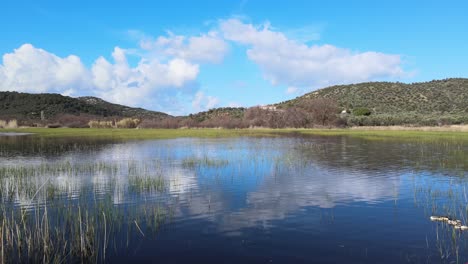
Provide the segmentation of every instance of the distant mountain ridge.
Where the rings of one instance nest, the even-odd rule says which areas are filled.
[[[134,117],[160,119],[170,116],[165,113],[155,111],[151,111],[140,108],[134,108],[117,104],[113,104],[96,97],[82,97],[74,98],[57,94],[51,94],[47,93],[39,94],[34,94],[14,92],[0,92],[0,117],[5,117],[32,120],[36,120],[41,118],[41,111],[46,119],[65,114],[74,115],[84,114],[97,117]]]

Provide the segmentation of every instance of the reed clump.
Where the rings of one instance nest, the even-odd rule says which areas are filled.
[[[91,128],[137,128],[141,121],[140,119],[130,118],[125,118],[118,121],[106,121],[92,120],[88,122],[88,126]]]
[[[9,129],[14,129],[18,128],[18,123],[16,119],[13,119],[8,121],[4,120],[0,120],[0,128]]]
[[[138,126],[141,122],[141,120],[137,119],[127,118],[125,118],[115,123],[115,127],[118,128],[137,128]]]
[[[202,157],[204,158],[200,158],[190,157],[183,160],[182,161],[182,166],[184,167],[191,168],[200,166],[207,167],[215,167],[213,168],[226,166],[230,163],[229,162],[228,160],[217,159],[213,159],[207,156]]]
[[[139,176],[131,176],[128,178],[130,187],[135,192],[143,192],[147,193],[154,192],[160,192],[165,190],[166,185],[163,177],[161,176],[150,176],[146,175],[142,176],[138,175]]]
[[[92,120],[88,122],[89,127],[92,128],[113,128],[113,126],[112,121],[102,121]]]
[[[37,207],[32,210],[27,211],[2,205],[0,219],[0,263],[99,263],[104,262],[112,255],[122,250],[126,250],[130,245],[146,236],[152,236],[156,234],[162,225],[171,219],[172,210],[159,204],[143,204],[126,208],[115,207],[106,199],[95,204],[88,202],[82,204],[51,207]]]

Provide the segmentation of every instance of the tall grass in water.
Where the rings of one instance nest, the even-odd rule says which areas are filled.
[[[104,262],[108,256],[131,246],[134,239],[143,239],[156,233],[162,224],[169,220],[172,211],[168,206],[157,201],[143,202],[131,206],[115,205],[109,194],[97,199],[95,190],[78,186],[78,197],[71,199],[60,194],[70,191],[70,186],[57,185],[56,177],[65,177],[73,183],[73,178],[85,175],[109,175],[109,188],[116,189],[115,177],[127,174],[129,181],[127,187],[128,192],[137,194],[161,192],[165,191],[165,182],[156,164],[151,166],[143,162],[130,162],[126,165],[104,162],[82,163],[58,162],[54,163],[41,163],[37,165],[12,165],[0,166],[0,197],[2,202],[0,206],[0,263],[10,263],[25,262],[29,263]]]
[[[226,160],[216,159],[209,158],[206,154],[203,158],[190,157],[183,160],[182,161],[182,166],[185,167],[191,168],[199,166],[208,167],[223,167],[228,165],[230,161]]]
[[[141,176],[139,175],[137,176],[130,176],[129,179],[129,185],[133,192],[143,192],[147,193],[158,192],[164,191],[166,186],[164,179],[162,176],[153,176],[145,175]]]
[[[18,210],[3,206],[0,218],[0,263],[16,263],[20,262],[33,263],[94,262],[103,262],[110,255],[127,248],[130,243],[136,239],[154,235],[159,230],[160,226],[170,219],[171,209],[157,204],[144,204],[128,208],[117,208],[106,202],[100,202],[91,206],[78,204],[65,206],[36,208],[31,211]],[[129,241],[127,244],[122,241]]]
[[[414,195],[415,206],[423,208],[427,215],[426,216],[428,220],[430,215],[443,216],[461,221],[463,225],[468,225],[468,196],[465,175],[460,175],[459,178],[452,178],[445,187],[439,183],[432,183],[428,181],[418,182],[415,178]],[[467,232],[456,229],[451,225],[446,222],[435,222],[435,247],[442,263],[460,263],[460,253],[468,251],[468,236]]]
[[[140,203],[131,207],[123,206],[115,206],[110,199],[98,200],[93,202],[82,198],[79,202],[56,202],[40,203],[31,210],[23,210],[3,203],[0,219],[0,249],[2,263],[29,262],[37,263],[86,262],[103,262],[109,255],[125,249],[131,244],[134,239],[140,239],[146,236],[150,237],[158,231],[160,226],[169,220],[171,209],[156,202],[148,203]],[[121,241],[130,241],[125,244]]]

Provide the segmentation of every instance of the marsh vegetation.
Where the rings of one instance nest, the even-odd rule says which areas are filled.
[[[216,262],[220,260],[236,263],[248,259],[255,261],[299,261],[381,263],[464,263],[468,258],[468,231],[456,229],[444,222],[431,222],[430,217],[436,215],[460,220],[463,225],[468,224],[468,144],[463,138],[459,140],[449,137],[429,137],[424,140],[409,136],[405,138],[372,136],[372,132],[358,137],[309,135],[303,133],[256,131],[249,136],[237,131],[209,131],[213,135],[202,138],[192,137],[206,130],[194,131],[173,130],[178,133],[186,133],[186,137],[159,139],[130,140],[121,135],[113,137],[40,136],[0,137],[0,258],[3,263],[32,262],[54,263],[79,262],[147,261],[156,258],[162,262],[180,262],[189,261]]]

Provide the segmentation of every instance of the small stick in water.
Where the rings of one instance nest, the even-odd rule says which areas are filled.
[[[142,235],[144,237],[145,237],[144,233],[143,233],[138,224],[136,220],[134,220],[134,222],[137,228]]]
[[[446,222],[450,220],[448,217],[440,216],[431,216],[430,219],[432,221],[442,221]]]

